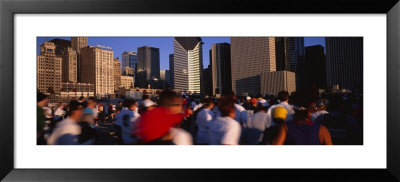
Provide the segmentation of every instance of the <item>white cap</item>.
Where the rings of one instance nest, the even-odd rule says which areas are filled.
[[[149,99],[147,99],[143,101],[143,105],[146,107],[154,106],[156,104],[154,102]]]
[[[246,100],[251,100],[251,98],[252,97],[248,96],[247,95]]]

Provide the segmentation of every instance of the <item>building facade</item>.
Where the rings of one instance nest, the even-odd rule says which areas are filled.
[[[138,54],[137,75],[136,74],[137,81],[137,86],[141,88],[147,88],[149,83],[152,82],[156,81],[160,79],[160,59],[159,48],[156,48],[147,46],[143,46],[138,48]],[[155,84],[154,87],[156,87]]]
[[[87,46],[89,47],[82,48],[81,51],[82,64],[81,65],[82,70],[81,75],[81,82],[94,84],[95,88],[95,95],[99,97],[103,97],[107,94],[111,94],[114,93],[114,67],[113,50],[107,50],[91,46]]]
[[[62,73],[63,71],[62,78],[62,82],[68,82],[77,83],[78,79],[77,78],[78,73],[77,68],[77,54],[75,50],[74,50],[70,47],[68,47],[67,49],[66,47],[62,55]]]
[[[326,62],[324,50],[324,47],[320,45],[310,46],[305,48],[306,51],[304,59],[299,59],[296,75],[297,88],[304,89],[312,87],[316,87],[320,89],[325,89],[327,85],[326,84]]]
[[[71,37],[71,45],[72,49],[76,51],[77,53],[77,80],[78,82],[82,82],[81,77],[81,67],[82,61],[80,52],[82,48],[87,47],[88,45],[88,37]]]
[[[94,92],[94,84],[86,83],[75,83],[63,82],[61,91],[66,92]]]
[[[210,52],[210,61],[212,76],[212,89],[213,95],[218,94],[220,94],[224,95],[232,91],[231,66],[231,59],[230,44],[226,43],[220,43],[216,44],[213,44],[211,49]]]
[[[62,78],[62,58],[55,55],[55,51],[56,47],[54,43],[50,42],[44,42],[40,47],[40,55],[37,55],[37,87],[40,92],[47,93],[55,94],[60,92],[61,88]]]
[[[202,47],[203,43],[201,37],[175,37],[174,40],[173,75],[174,89],[176,89],[184,91],[200,93],[201,89],[202,71],[203,70]]]
[[[120,76],[121,82],[121,87],[122,87],[126,89],[128,89],[133,88],[134,84],[134,80],[133,78],[135,77],[129,76]]]
[[[174,89],[174,54],[169,54],[169,74],[170,72],[169,76],[170,82],[169,80],[170,88],[170,89]]]
[[[272,72],[276,71],[275,37],[231,37],[231,63],[232,85],[232,89],[239,95],[254,95],[260,93],[260,76],[261,72]]]
[[[114,58],[113,64],[114,74],[114,90],[115,92],[119,90],[118,89],[121,85],[121,61],[120,63],[119,58]]]
[[[275,72],[263,72],[260,74],[261,88],[261,94],[272,94],[276,96],[277,95],[279,91],[287,91],[291,93],[296,91],[296,77],[294,72],[286,71],[277,71]]]
[[[122,70],[122,75],[125,76],[132,76],[133,78],[134,74],[134,69],[129,67],[123,67]]]
[[[126,67],[133,68],[133,70],[136,70],[136,67],[138,63],[138,60],[137,53],[133,51],[128,52],[126,51],[122,53],[122,67]]]
[[[335,85],[339,85],[340,89],[352,89],[356,87],[361,87],[363,84],[363,37],[325,37],[326,51],[326,58],[327,86],[331,87]]]
[[[293,72],[296,72],[296,69],[298,61],[299,56],[303,56],[305,55],[304,42],[304,37],[275,37],[276,57],[276,70],[279,71],[285,70]]]

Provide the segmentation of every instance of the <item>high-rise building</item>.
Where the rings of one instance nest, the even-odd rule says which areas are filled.
[[[132,70],[136,70],[136,67],[138,63],[138,60],[137,53],[133,51],[128,52],[126,51],[122,53],[122,67],[129,67],[134,69]]]
[[[174,76],[173,83],[174,81],[174,88],[182,91],[186,91],[194,93],[195,92],[200,93],[201,89],[202,71],[203,70],[202,47],[203,43],[201,37],[175,37],[174,40],[173,74]]]
[[[299,56],[303,56],[305,54],[304,45],[304,37],[277,37],[275,38],[276,54],[276,70],[278,71],[287,70],[292,72],[296,72],[296,70],[298,59]]]
[[[48,42],[50,42],[54,43],[56,47],[55,49],[55,53],[57,57],[62,57],[62,82],[78,83],[77,82],[77,73],[77,54],[75,50],[71,48],[71,41],[62,39],[53,39]]]
[[[68,48],[69,47],[71,47],[71,41],[63,39],[60,39],[56,38],[58,39],[53,39],[48,42],[52,42],[56,45],[55,54],[58,55],[63,55],[64,53]]]
[[[170,89],[174,89],[174,54],[169,54],[169,69],[170,73],[169,76],[170,82],[169,80],[170,88]]]
[[[137,81],[137,86],[141,88],[148,88],[148,84],[153,81],[156,81],[160,79],[160,59],[159,48],[156,48],[147,46],[143,46],[138,48],[138,54],[137,75],[136,74]],[[158,87],[154,85],[150,88]]]
[[[325,37],[326,53],[326,62],[327,82],[327,86],[339,85],[339,88],[348,89],[359,87],[363,85],[363,37]]]
[[[110,94],[114,93],[114,66],[113,51],[91,46],[87,46],[89,47],[82,48],[80,52],[81,54],[82,62],[81,66],[82,70],[81,75],[81,82],[87,83],[91,83],[95,85],[95,95],[99,97],[105,96],[106,94]]]
[[[260,74],[263,72],[271,72],[276,71],[275,37],[231,37],[231,63],[232,85],[232,89],[238,94],[244,94],[255,95],[260,93]]]
[[[37,87],[40,92],[49,93],[59,93],[61,89],[62,77],[62,58],[56,56],[55,51],[56,47],[54,43],[50,42],[44,42],[40,47],[40,55],[37,55]]]
[[[77,54],[80,54],[81,49],[88,46],[88,37],[71,37],[71,45],[73,49],[77,51]]]
[[[298,89],[302,89],[311,88],[315,84],[316,88],[325,89],[326,87],[326,62],[324,50],[324,47],[320,45],[310,46],[305,48],[305,55],[304,59],[299,59],[296,75],[296,81]]]
[[[276,96],[281,90],[288,91],[290,93],[296,91],[296,77],[294,72],[292,72],[284,70],[285,71],[267,72],[263,72],[260,74],[261,90],[261,94],[272,94]]]
[[[203,77],[202,84],[202,89],[201,93],[204,95],[213,96],[212,88],[212,84],[211,77],[212,77],[211,70],[211,65],[210,66],[209,64],[207,68],[203,69],[202,73]]]
[[[62,57],[62,81],[65,82],[77,83],[77,52],[70,47],[66,47],[68,48],[65,48],[63,54],[61,55]]]
[[[212,89],[213,95],[217,94],[221,94],[223,95],[228,93],[232,91],[231,66],[231,59],[230,44],[226,43],[219,43],[217,44],[213,44],[211,49],[210,52],[210,61],[212,76]]]
[[[81,64],[82,64],[80,50],[81,52],[81,49],[88,46],[88,37],[71,37],[71,45],[72,49],[76,50],[77,54],[77,80],[78,82],[82,82],[81,77],[81,71],[82,73]]]
[[[160,87],[161,89],[165,89],[169,87],[170,81],[169,76],[170,78],[170,71],[168,70],[160,70]]]
[[[114,58],[113,64],[114,74],[114,91],[118,91],[118,90],[121,85],[121,61],[120,63],[119,58]]]

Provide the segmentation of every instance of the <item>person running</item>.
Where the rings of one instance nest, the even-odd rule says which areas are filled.
[[[218,106],[221,116],[217,117],[210,125],[209,140],[209,145],[238,145],[240,140],[241,132],[241,127],[238,122],[234,120],[236,111],[235,112],[235,107],[232,98],[226,96],[221,98]]]
[[[149,145],[173,145],[174,134],[170,129],[174,127],[180,124],[180,123],[184,118],[183,111],[182,98],[174,92],[170,90],[163,90],[159,95],[159,106],[151,110],[144,113],[138,120],[133,133],[139,140],[138,144]]]
[[[43,145],[46,143],[44,139],[44,130],[46,118],[44,109],[42,108],[47,106],[49,101],[48,96],[43,93],[39,92],[37,94],[37,134],[37,144],[39,145]]]
[[[265,106],[261,103],[259,103],[257,107],[257,110],[258,112],[254,114],[253,115],[250,120],[246,123],[247,139],[246,144],[251,145],[256,145],[260,142],[262,141],[263,134],[266,128],[267,123],[266,106]]]
[[[116,125],[118,125],[121,129],[121,135],[122,143],[125,144],[134,144],[137,142],[135,137],[130,134],[132,133],[135,124],[140,115],[136,110],[138,106],[138,102],[132,99],[125,99],[123,105],[124,106],[122,110],[116,116]]]
[[[277,124],[272,121],[271,112],[275,107],[279,107],[280,106],[285,108],[288,112],[287,119],[286,117],[286,122],[289,122],[293,120],[293,116],[295,112],[294,110],[294,106],[290,104],[289,103],[289,93],[286,91],[281,91],[278,93],[278,97],[279,103],[271,106],[267,111],[266,113],[267,115],[267,128],[272,127],[270,126],[275,125]]]
[[[212,111],[213,106],[214,108],[214,103],[212,99],[207,99],[204,101],[204,105],[202,110],[201,108],[200,110],[197,114],[195,124],[196,124],[198,128],[196,142],[198,144],[208,144],[208,135],[210,122],[213,121],[214,117],[214,115]]]
[[[272,143],[277,137],[279,133],[281,128],[286,122],[287,115],[288,111],[283,107],[281,106],[279,106],[272,109],[272,119],[273,121],[276,125],[269,127],[271,128],[266,128],[264,132],[263,138],[260,144],[265,145],[271,145]]]
[[[315,123],[311,121],[312,107],[311,109],[308,104],[307,108],[302,107],[296,110],[294,117],[294,122],[288,122],[284,123],[280,129],[279,133],[275,140],[271,143],[274,145],[322,145],[332,145],[332,142],[330,134],[327,128],[319,123]]]
[[[79,125],[77,124],[81,118],[83,114],[84,109],[81,103],[74,101],[70,103],[70,112],[71,112],[69,117],[58,123],[50,136],[46,142],[50,145],[76,145],[80,144],[79,141],[79,136],[81,133],[81,129]]]
[[[92,126],[93,128],[96,124],[96,121],[98,116],[96,115],[98,114],[97,111],[96,107],[97,103],[97,101],[94,97],[90,97],[87,102],[87,105],[85,109],[84,110],[84,114],[92,114],[93,116]]]

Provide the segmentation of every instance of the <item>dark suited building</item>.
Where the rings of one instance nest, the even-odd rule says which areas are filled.
[[[307,88],[314,87],[322,89],[325,89],[327,85],[326,82],[326,60],[324,52],[324,47],[320,45],[313,45],[315,46],[310,46],[305,48],[305,56],[303,59],[299,59],[297,76],[298,86],[299,89],[303,89]]]
[[[202,70],[203,78],[202,82],[203,82],[201,94],[204,95],[212,96],[213,95],[212,88],[212,79],[211,81],[212,77],[211,70],[211,65],[208,66],[208,67]]]
[[[232,80],[231,69],[230,44],[228,43],[219,43],[217,44],[213,44],[211,49],[210,52],[210,58],[211,72],[212,78],[211,76],[212,86],[212,95],[218,94],[222,94],[223,95],[228,93],[233,90],[232,89]]]
[[[160,78],[160,61],[159,48],[150,47],[148,46],[143,46],[145,47],[140,47],[138,48],[138,52],[137,79],[137,86],[140,88],[148,88],[149,83],[151,88],[158,88],[158,81]]]
[[[69,46],[71,49],[71,41],[62,39],[60,39],[56,38],[58,39],[53,39],[48,42],[52,42],[56,45],[55,54],[58,55],[64,55],[66,50]]]
[[[299,56],[303,56],[305,54],[304,47],[304,37],[276,37],[275,39],[275,43],[276,49],[275,47],[276,55],[276,71],[281,71],[285,70],[293,72],[296,72],[297,65]]]
[[[357,87],[363,86],[363,37],[325,37],[326,51],[326,67],[327,87],[338,85],[340,89],[351,89]]]

